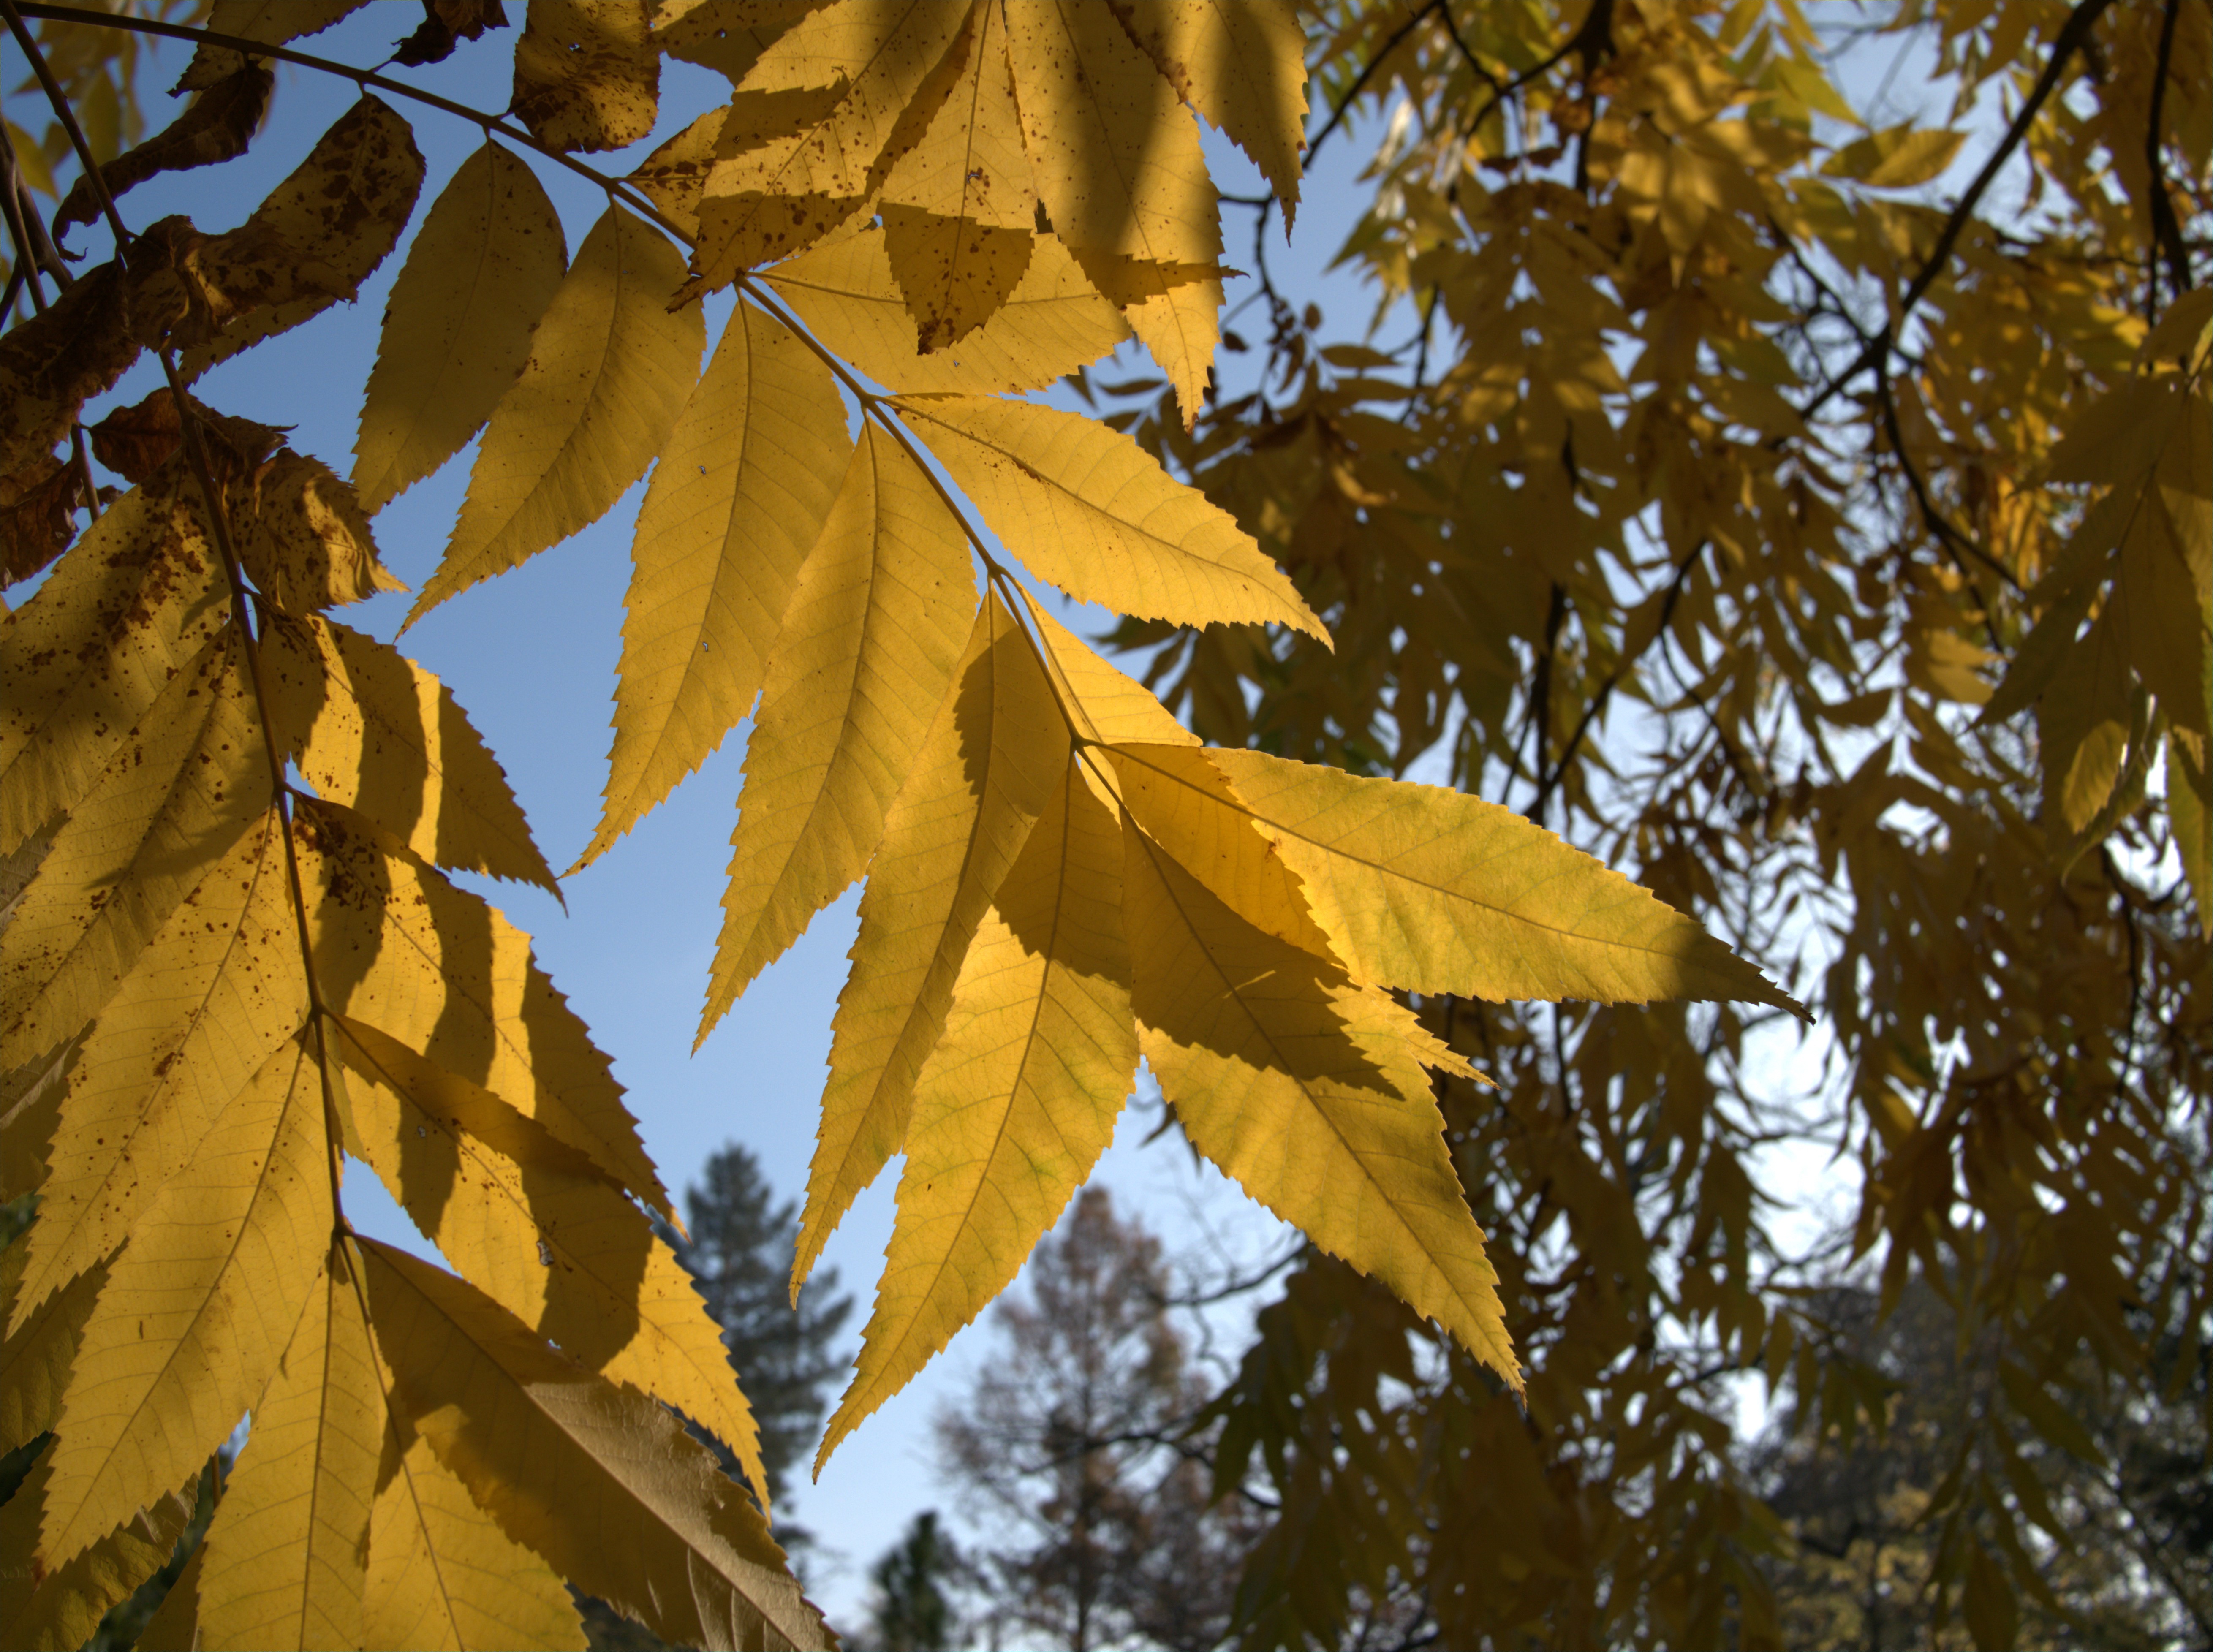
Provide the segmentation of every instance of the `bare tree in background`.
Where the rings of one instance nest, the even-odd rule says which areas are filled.
[[[1235,1583],[1249,1539],[1235,1502],[1210,1507],[1210,1476],[1186,1432],[1206,1397],[1171,1311],[1168,1278],[1157,1238],[1115,1214],[1107,1192],[1087,1189],[1062,1230],[1039,1246],[1018,1290],[1003,1298],[992,1316],[1000,1340],[964,1407],[941,1412],[936,1427],[948,1471],[999,1543],[976,1550],[991,1628],[1023,1643],[1054,1643],[1076,1650],[1134,1642],[1198,1649],[1222,1644],[1230,1631]]]

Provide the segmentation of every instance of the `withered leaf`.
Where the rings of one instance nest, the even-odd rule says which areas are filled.
[[[258,60],[243,60],[235,70],[197,93],[180,117],[157,134],[100,168],[110,197],[119,198],[145,180],[163,173],[186,170],[229,161],[241,155],[267,111],[274,81],[272,70]],[[64,199],[53,225],[58,235],[74,225],[92,223],[102,211],[88,178],[80,177]]]

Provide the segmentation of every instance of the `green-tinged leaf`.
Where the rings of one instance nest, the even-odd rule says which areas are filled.
[[[532,334],[558,290],[567,266],[567,247],[558,215],[529,165],[489,140],[457,170],[428,213],[387,303],[376,365],[369,378],[355,447],[354,479],[363,509],[375,512],[414,482],[436,470],[481,427],[528,358]]]
[[[1102,602],[1123,612],[1178,624],[1283,623],[1326,643],[1328,633],[1285,577],[1226,512],[1174,479],[1131,439],[1082,416],[1028,404],[966,397],[904,399],[898,405],[1008,547],[1037,573],[1080,600]]]
[[[1194,1146],[1253,1196],[1328,1252],[1383,1282],[1517,1389],[1521,1383],[1491,1265],[1445,1146],[1442,1122],[1402,1010],[1383,994],[1363,991],[1331,965],[1247,924],[1133,824],[1125,822],[1124,892],[1140,1047]]]
[[[667,302],[684,274],[680,257],[668,241],[625,208],[611,205],[586,238],[532,338],[529,358],[491,414],[458,521],[440,564],[410,611],[409,623],[459,592],[518,564],[598,520],[645,471],[670,435],[696,377],[704,340],[704,323],[696,304],[671,312]]]
[[[804,560],[820,534],[851,448],[835,381],[824,364],[783,323],[741,298],[709,365],[672,432],[637,519],[614,722],[615,733],[601,823],[577,866],[596,858],[704,761],[754,705]]]
[[[905,1143],[914,1080],[936,1044],[975,929],[1053,789],[1070,754],[1068,730],[1028,638],[995,592],[987,596],[947,698],[889,815],[860,908],[860,930],[837,1013],[820,1131],[794,1266],[795,1292],[851,1201]]]
[[[1104,1152],[1135,1077],[1137,1048],[1121,907],[1122,850],[1117,821],[1073,764],[1064,764],[1058,788],[1030,834],[967,952],[942,1037],[918,1082],[895,1226],[857,1371],[817,1454],[817,1472],[840,1440],[906,1382],[1009,1283]]]
[[[358,1240],[377,1345],[410,1422],[509,1535],[545,1556],[559,1573],[674,1643],[710,1648],[783,1649],[827,1645],[827,1627],[799,1591],[759,1513],[670,1415],[641,1396],[567,1362],[485,1296],[461,1281],[387,1247]]]
[[[865,428],[820,534],[806,563],[772,658],[747,755],[720,937],[701,1032],[703,1037],[757,972],[784,951],[817,911],[861,875],[882,837],[886,814],[911,767],[956,665],[973,597],[969,550],[958,522],[924,472],[898,443],[873,424]]]

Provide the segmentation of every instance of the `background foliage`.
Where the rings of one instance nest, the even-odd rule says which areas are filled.
[[[1103,1146],[1141,1049],[1184,1132],[1317,1245],[1266,1309],[1237,1379],[1143,1423],[1182,1442],[1131,1511],[1155,1524],[1185,1509],[1247,1557],[1220,1622],[1128,1631],[1167,1641],[1824,1643],[2201,1638],[2213,1624],[2193,1484],[2206,1457],[2208,624],[2213,624],[2213,417],[2206,337],[2213,58],[2204,9],[2156,0],[1911,5],[1808,17],[1789,5],[532,6],[517,41],[510,148],[491,143],[430,208],[389,311],[350,487],[275,432],[164,398],[80,421],[76,407],[142,345],[176,351],[176,381],[351,293],[415,205],[420,160],[393,107],[375,96],[246,225],[209,235],[155,218],[127,258],[66,281],[35,213],[11,220],[61,319],[11,332],[7,550],[11,575],[43,567],[107,472],[133,484],[10,620],[9,1193],[37,1187],[41,1216],[10,1246],[11,1370],[38,1370],[5,1442],[58,1454],[9,1504],[9,1564],[34,1552],[32,1597],[69,1640],[161,1560],[185,1485],[275,1367],[284,1331],[221,1381],[140,1372],[119,1339],[146,1292],[221,1301],[226,1275],[89,1136],[168,1094],[199,872],[233,863],[275,963],[180,1070],[199,1099],[142,1111],[162,1141],[192,1143],[173,1198],[222,1186],[241,1221],[342,1223],[317,1134],[372,1165],[486,1298],[341,1237],[323,1274],[318,1368],[375,1375],[383,1421],[296,1456],[336,1484],[452,1486],[415,1551],[518,1541],[551,1561],[491,1570],[535,1596],[455,1602],[455,1641],[575,1635],[557,1571],[680,1640],[818,1633],[750,1503],[703,1466],[620,1494],[655,1511],[674,1543],[612,1558],[579,1545],[492,1418],[649,1435],[683,1456],[640,1387],[718,1439],[768,1493],[718,1337],[637,1202],[673,1216],[582,1033],[520,951],[522,941],[431,864],[551,881],[490,759],[433,679],[320,613],[383,576],[363,512],[448,458],[489,420],[447,558],[418,611],[572,533],[660,457],[640,526],[603,853],[751,709],[760,691],[707,1026],[814,911],[872,864],[797,1273],[855,1192],[904,1147],[903,1215],[834,1442],[1010,1278]],[[1297,295],[1269,289],[1257,391],[1206,395],[1222,235],[1189,109],[1247,150],[1273,190],[1254,220],[1253,265],[1312,150],[1385,115],[1371,205],[1344,250],[1380,305],[1418,319],[1405,346],[1331,338]],[[518,155],[612,149],[647,137],[661,52],[698,57],[738,87],[654,154],[571,259]],[[186,113],[109,172],[118,189],[238,154],[269,96],[265,68],[204,46]],[[58,87],[106,161],[136,136],[127,35],[45,21]],[[1810,1251],[1777,1229],[1762,1156],[1779,1141],[1819,1140],[1860,1178],[1856,1222]],[[1948,127],[1871,127],[1845,69],[1855,49],[1923,43],[1958,96]],[[991,547],[1132,617],[1149,680],[1210,755],[1063,629]],[[1786,1067],[1789,999],[1538,826],[1655,890],[1815,1004],[1817,1063]],[[497,6],[430,5],[395,63],[430,62],[499,25]],[[242,1469],[205,1553],[278,1551]],[[709,1559],[722,1620],[669,1618],[655,1567]],[[1785,1428],[1748,1454],[1732,1439],[1736,1377],[1764,1378]],[[265,43],[350,7],[219,8],[213,21]],[[698,307],[679,299],[735,281],[746,295],[698,387]],[[10,135],[25,188],[54,194],[67,133]],[[1064,372],[1095,400],[1098,422],[999,399]],[[1161,379],[1110,384],[1083,373],[1129,330]],[[369,1570],[301,1598],[393,1599],[372,1521]],[[1383,1173],[1441,1108],[1450,1163]],[[180,1349],[248,1333],[204,1308],[171,1334]],[[242,1596],[172,1594],[221,1639]],[[1309,1121],[1370,1120],[1341,1162]],[[96,192],[73,188],[58,229],[101,216]]]

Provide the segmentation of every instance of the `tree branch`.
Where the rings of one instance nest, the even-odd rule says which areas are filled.
[[[1862,349],[1858,357],[1800,412],[1808,420],[1856,375],[1874,366],[1879,354],[1888,351],[1896,334],[1948,261],[1954,245],[1989,186],[2023,139],[2039,111],[2058,85],[2072,55],[2087,41],[2093,26],[2112,0],[2080,0],[2054,42],[2051,56],[2042,75],[1999,143],[1948,217],[1923,268],[1907,290],[1891,321]]]

